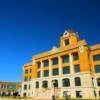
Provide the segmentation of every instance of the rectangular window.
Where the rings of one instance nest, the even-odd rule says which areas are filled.
[[[75,73],[80,72],[80,65],[78,64],[76,65],[74,65],[74,71],[77,72]]]
[[[36,88],[39,88],[39,82],[36,82]]]
[[[100,65],[95,65],[95,71],[96,73],[100,73]]]
[[[97,78],[97,86],[100,86],[100,78]]]
[[[56,69],[53,69],[53,76],[59,75],[59,71],[57,67]]]
[[[29,69],[25,70],[25,74],[28,74],[28,70]]]
[[[25,76],[24,79],[24,81],[28,81],[28,76]]]
[[[94,55],[93,58],[94,61],[100,61],[100,54],[96,54],[98,55]]]
[[[79,60],[78,52],[74,52],[76,53],[73,53],[73,59],[74,61]]]
[[[24,90],[27,90],[27,85],[24,85]]]
[[[39,61],[37,64],[38,68],[40,68],[41,67],[41,63]]]
[[[3,88],[3,84],[1,84],[1,90]]]
[[[40,70],[38,73],[38,78],[40,78]]]
[[[70,73],[70,69],[69,66],[65,66],[67,67],[63,67],[63,74],[69,74]]]
[[[75,80],[75,86],[81,86],[81,81],[80,77],[76,77]]]
[[[62,80],[62,83],[63,87],[69,87],[70,85],[70,80],[67,78],[66,78]]]
[[[49,61],[47,60],[45,61],[44,62],[44,67],[48,67],[49,65]]]
[[[54,58],[53,61],[52,59],[53,65],[57,65],[58,63],[58,58]]]
[[[68,45],[69,45],[69,39],[66,39],[64,42],[65,46]]]
[[[46,70],[44,72],[44,77],[48,77],[49,76],[49,72],[50,71]]]
[[[69,62],[69,55],[64,55],[66,56],[62,56],[62,63],[65,63]]]

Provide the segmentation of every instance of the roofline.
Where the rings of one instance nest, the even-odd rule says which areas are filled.
[[[36,60],[45,57],[45,56],[50,56],[50,55],[56,54],[64,51],[67,50],[68,51],[72,49],[78,48],[79,46],[82,46],[82,45],[84,46],[87,45],[87,42],[84,40],[79,41],[80,44],[78,44],[77,46],[74,46],[73,45],[71,47],[64,48],[64,50],[60,50],[61,49],[61,47],[60,48],[56,48],[57,52],[54,52],[54,53],[52,52],[53,49],[49,51],[40,54],[38,54],[32,57],[33,60]],[[63,48],[63,47],[62,47]]]

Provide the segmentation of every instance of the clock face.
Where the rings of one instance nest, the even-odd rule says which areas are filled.
[[[64,36],[69,36],[69,32],[67,31],[65,31],[63,35]]]

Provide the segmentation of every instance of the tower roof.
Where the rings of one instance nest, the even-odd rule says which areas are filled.
[[[79,37],[78,33],[76,32],[72,29],[67,29],[69,30],[65,30],[65,32],[63,34],[64,38],[65,37],[72,35],[77,35],[75,36]]]

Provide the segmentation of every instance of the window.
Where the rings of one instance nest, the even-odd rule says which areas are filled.
[[[54,76],[59,74],[58,68],[54,69],[53,70],[53,74]]]
[[[80,72],[80,65],[78,64],[76,65],[74,65],[74,71],[77,72],[75,73]]]
[[[75,86],[81,86],[81,82],[80,77],[76,77],[75,80]]]
[[[52,80],[52,83],[54,87],[58,87],[58,80]]]
[[[45,61],[44,62],[44,67],[48,67],[49,65],[49,61],[47,60]]]
[[[95,65],[95,71],[96,73],[100,73],[100,65]]]
[[[39,82],[36,82],[36,88],[39,88]]]
[[[67,67],[63,67],[63,74],[69,74],[70,73],[70,69],[69,66],[65,66]]]
[[[100,86],[100,78],[97,78],[97,86]]]
[[[7,87],[6,83],[5,85],[4,83],[4,89],[8,88]]]
[[[46,70],[44,72],[44,77],[48,77],[49,76],[49,72],[50,71]]]
[[[64,42],[65,47],[67,45],[69,45],[69,39],[66,39]]]
[[[40,78],[40,70],[38,73],[38,78]]]
[[[93,58],[94,61],[100,61],[100,54],[96,54],[98,55],[94,55]]]
[[[28,74],[28,70],[25,70],[25,74]]]
[[[23,93],[23,95],[25,98],[27,94],[25,93]]]
[[[27,85],[24,85],[24,90],[27,90]]]
[[[58,58],[54,58],[53,61],[52,59],[53,65],[57,65],[58,63]]]
[[[47,88],[48,86],[48,81],[44,81],[43,80],[42,85],[43,88]]]
[[[28,81],[28,76],[25,76],[24,79],[24,81]]]
[[[66,56],[62,56],[62,63],[65,63],[69,62],[69,55],[64,55]]]
[[[41,63],[39,61],[37,64],[38,68],[40,68],[41,67]]]
[[[3,88],[3,84],[1,84],[1,88]]]
[[[70,80],[67,78],[66,78],[62,80],[63,87],[69,87],[70,85]]]
[[[73,53],[73,59],[74,61],[79,60],[78,52],[74,52],[76,53]]]

